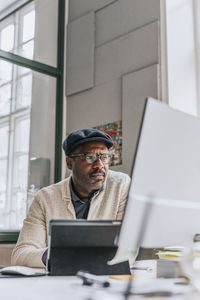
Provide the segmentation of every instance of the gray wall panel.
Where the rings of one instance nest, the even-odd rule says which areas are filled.
[[[95,65],[96,63],[95,74],[95,85],[99,85],[112,79],[121,77],[122,75],[155,63],[158,63],[159,59],[158,48],[158,23],[157,21],[150,24],[139,29],[101,46],[96,49],[96,58]]]
[[[68,101],[67,118],[67,131],[70,132],[77,129],[87,127],[92,127],[116,121],[122,119],[121,110],[121,80],[119,79],[105,84],[79,94],[69,97]]]
[[[70,21],[87,13],[91,11],[95,11],[107,5],[116,1],[117,0],[70,0],[69,3],[69,19]]]
[[[161,0],[120,0],[107,7],[97,12],[96,15],[96,26],[97,30],[96,35],[96,44],[97,46],[129,32],[135,29],[151,22],[159,19],[160,7],[159,9],[160,1]]]
[[[92,12],[72,22],[68,26],[68,37],[67,60],[67,95],[82,91],[87,89],[93,87],[94,81],[94,52],[95,38],[94,34],[95,30],[95,26],[94,13]]]
[[[113,122],[122,119],[123,151],[123,165],[112,167],[112,169],[130,173],[135,146],[145,98],[149,95],[153,97],[159,97],[158,92],[160,85],[158,77],[160,45],[159,34],[160,4],[160,0],[69,0],[70,5],[69,18],[71,24],[79,21],[80,16],[86,16],[93,12],[95,17],[91,25],[93,31],[95,26],[95,41],[88,40],[89,21],[83,30],[83,23],[76,27],[71,38],[76,40],[73,44],[68,40],[67,51],[72,57],[67,56],[67,74],[73,88],[70,93],[68,89],[67,110],[67,123],[66,131],[68,133],[79,128],[88,127],[92,127]],[[89,46],[90,57],[91,61],[85,52]],[[94,82],[92,82],[91,73],[93,75]]]
[[[159,68],[157,64],[127,75],[123,77],[122,89],[123,89],[122,111],[123,145],[122,159],[123,161],[123,168],[129,175],[131,172],[132,164],[139,132],[142,117],[144,108],[145,99],[150,96],[157,98],[161,95],[158,94],[159,86]]]

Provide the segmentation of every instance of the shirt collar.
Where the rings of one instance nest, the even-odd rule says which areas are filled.
[[[74,202],[78,201],[83,202],[83,199],[80,199],[76,193],[73,185],[72,177],[71,176],[69,184],[70,188],[71,197]],[[104,190],[104,182],[103,184],[99,190],[96,190],[92,191],[92,193],[85,199],[90,199],[95,195],[98,193],[99,193]]]

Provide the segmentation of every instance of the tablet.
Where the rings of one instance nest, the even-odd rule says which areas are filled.
[[[114,220],[73,220],[50,220],[50,231],[49,235],[51,247],[80,247],[78,246],[85,247],[91,246],[94,247],[101,247],[99,246],[109,247],[113,246],[117,244],[117,238],[119,234],[120,230],[121,222]]]
[[[85,270],[94,274],[99,275],[126,274],[130,274],[129,264],[126,262],[113,266],[108,266],[107,261],[111,259],[115,254],[117,247],[117,239],[120,231],[121,223],[120,221],[112,220],[51,220],[50,223],[49,240],[49,244],[47,262],[47,269],[50,275],[75,275],[80,270]]]

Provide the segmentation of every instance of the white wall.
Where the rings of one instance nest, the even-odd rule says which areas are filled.
[[[168,77],[168,96],[169,105],[185,112],[195,115],[197,115],[197,105],[198,101],[197,84],[197,61],[195,44],[194,27],[193,0],[166,0],[166,18],[167,40]]]

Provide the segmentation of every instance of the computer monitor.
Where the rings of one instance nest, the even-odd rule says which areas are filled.
[[[133,165],[132,180],[118,244],[119,247],[115,257],[110,263],[122,261],[131,257],[139,246],[148,247],[160,247],[172,245],[191,245],[195,233],[200,233],[200,119],[171,108],[166,104],[152,98],[148,98],[146,102],[136,153]]]

